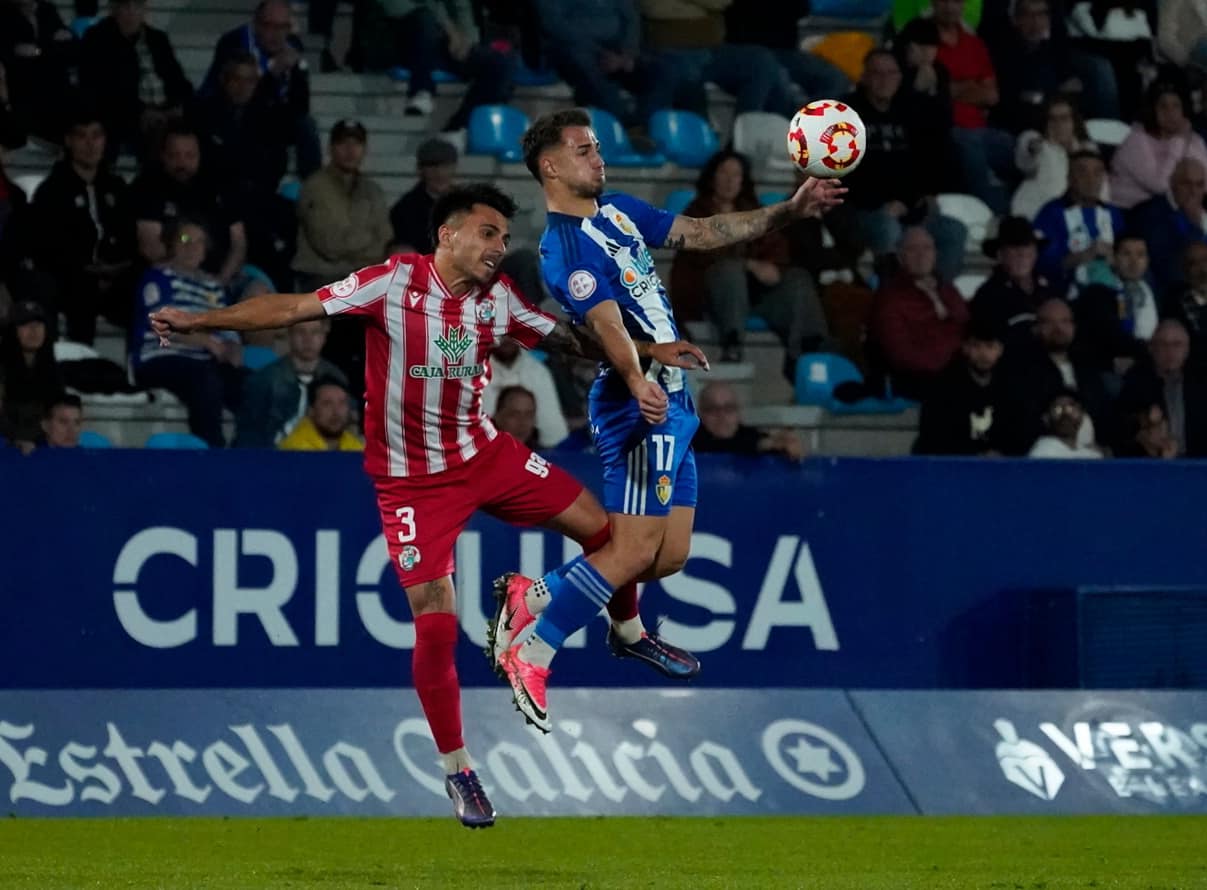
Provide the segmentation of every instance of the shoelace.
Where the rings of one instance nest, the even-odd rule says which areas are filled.
[[[485,794],[476,773],[462,771],[454,779],[462,792],[462,796],[470,799],[481,809],[485,809]]]

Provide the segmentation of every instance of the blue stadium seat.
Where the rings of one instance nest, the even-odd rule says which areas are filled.
[[[854,364],[844,356],[830,353],[806,353],[798,359],[795,371],[795,400],[797,404],[821,406],[833,414],[875,414],[898,413],[912,407],[916,403],[900,398],[883,399],[875,398],[864,398],[851,403],[840,401],[834,397],[834,388],[846,382],[863,383],[862,374]]]
[[[517,162],[523,160],[519,141],[529,125],[529,118],[522,112],[507,105],[482,105],[473,109],[468,123],[467,144],[467,153],[491,155],[502,161]]]
[[[677,164],[687,167],[700,167],[719,150],[718,138],[704,118],[692,112],[680,110],[661,110],[651,115],[649,126],[650,135],[661,151]]]
[[[295,179],[283,181],[279,186],[278,191],[279,195],[291,201],[296,202],[300,195],[301,182]]]
[[[153,434],[146,440],[144,447],[152,449],[201,450],[209,447],[205,441],[190,433],[180,433],[162,432]]]
[[[620,167],[659,166],[666,163],[666,157],[660,153],[645,155],[635,151],[624,127],[616,117],[605,110],[593,107],[587,109],[592,121],[592,126],[599,141],[601,154],[608,165]]]
[[[559,78],[555,71],[547,69],[532,69],[521,61],[516,68],[513,78],[515,85],[525,87],[535,87],[550,86],[559,82]]]
[[[281,357],[272,349],[266,346],[250,345],[244,347],[242,354],[244,366],[253,372],[277,361]]]
[[[761,205],[766,206],[778,203],[787,200],[790,196],[788,192],[772,191],[765,191],[758,194],[758,198]]]
[[[80,433],[79,442],[79,447],[90,449],[104,449],[112,447],[112,442],[104,435],[91,430],[84,430]]]
[[[409,82],[411,75],[410,69],[399,66],[395,66],[387,70],[387,76],[392,80],[398,82]],[[460,79],[453,73],[443,70],[438,69],[433,72],[433,80],[436,85],[459,82]]]
[[[765,332],[770,330],[768,324],[764,318],[758,315],[752,314],[747,317],[745,324],[745,328],[746,332]]]
[[[100,20],[100,16],[81,16],[73,20],[68,28],[77,39],[82,39],[85,33]]]
[[[890,0],[813,0],[808,10],[811,16],[851,19],[875,18],[888,13],[892,4]]]
[[[691,189],[678,189],[669,193],[663,203],[664,209],[677,215],[682,213],[695,197],[695,191]]]

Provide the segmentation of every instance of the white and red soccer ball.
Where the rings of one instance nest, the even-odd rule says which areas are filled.
[[[834,100],[818,100],[805,105],[795,114],[788,129],[787,144],[789,158],[796,167],[808,175],[819,178],[835,178],[844,176],[856,168],[866,153],[866,132],[863,122],[855,110],[845,103]]]

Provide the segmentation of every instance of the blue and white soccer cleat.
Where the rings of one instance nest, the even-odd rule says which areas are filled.
[[[620,658],[635,658],[651,667],[670,679],[681,680],[691,680],[700,672],[700,662],[691,652],[668,643],[655,633],[644,632],[639,640],[631,644],[625,644],[616,635],[613,628],[609,627],[607,635],[607,645],[613,655]]]
[[[465,769],[447,776],[445,783],[446,792],[453,803],[455,816],[467,828],[482,828],[491,827],[494,823],[496,814],[492,804],[487,797],[475,772],[470,769]]]

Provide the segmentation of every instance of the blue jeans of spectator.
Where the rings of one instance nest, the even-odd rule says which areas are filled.
[[[207,442],[211,447],[220,448],[226,446],[222,425],[224,407],[237,408],[241,400],[243,383],[247,373],[246,369],[215,361],[167,355],[144,362],[135,370],[135,381],[141,387],[166,389],[183,402],[188,410],[188,421],[190,432]]]
[[[815,54],[791,49],[778,49],[773,51],[777,60],[786,72],[791,82],[798,86],[804,92],[806,101],[843,97],[852,89],[852,85],[846,74],[835,65]]]
[[[601,108],[616,117],[627,127],[647,125],[650,115],[655,111],[671,108],[676,94],[677,75],[669,59],[662,54],[642,54],[636,59],[633,71],[604,74],[598,65],[600,48],[588,42],[572,45],[558,42],[546,45],[546,53],[550,65],[573,90],[575,103],[580,106]],[[632,95],[634,103],[627,102],[621,91],[622,87]]]
[[[708,105],[705,84],[711,81],[735,98],[736,114],[751,111],[772,111],[783,113],[790,103],[785,87],[783,70],[770,50],[760,46],[724,44],[706,49],[666,49],[659,54],[671,60],[679,87],[678,94],[683,106],[707,118]]]
[[[1118,119],[1121,113],[1118,84],[1114,69],[1109,60],[1083,50],[1071,49],[1069,53],[1069,66],[1071,71],[1082,84],[1083,89],[1078,103],[1079,109],[1085,118],[1101,118]]]
[[[421,8],[396,21],[396,31],[403,39],[404,64],[410,69],[409,96],[421,92],[435,93],[433,74],[438,69],[449,71],[468,82],[468,88],[461,104],[445,126],[445,131],[465,128],[473,108],[485,104],[505,104],[510,100],[513,89],[515,60],[512,56],[483,45],[474,46],[466,58],[459,60],[453,58],[448,49],[448,37],[443,27],[428,8]]]
[[[1016,174],[1014,163],[1014,137],[1007,132],[988,127],[974,129],[954,127],[952,133],[965,189],[985,202],[996,215],[1002,215],[1008,211],[1009,190],[1006,183]]]
[[[932,212],[920,223],[935,240],[937,259],[937,273],[942,280],[950,282],[962,271],[967,233],[967,227],[958,220]],[[857,237],[878,257],[893,253],[899,244],[904,228],[900,220],[881,209],[856,211],[855,218]]]

